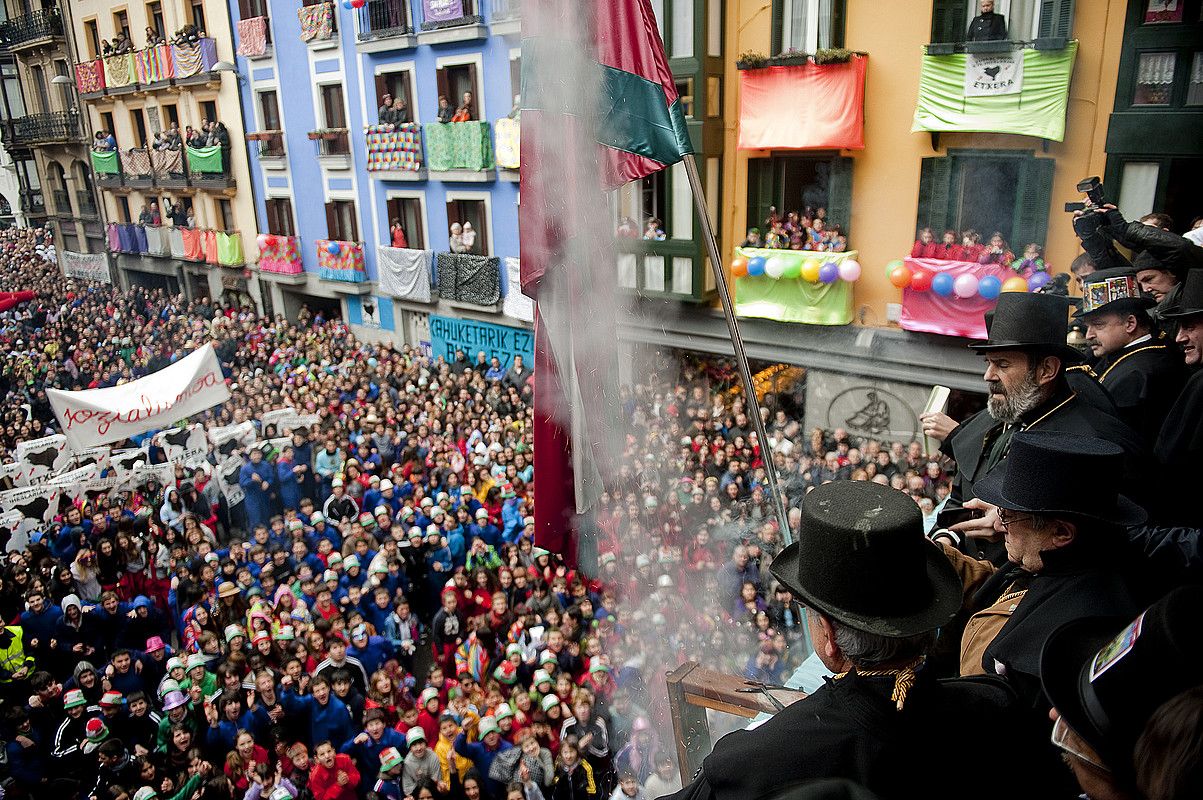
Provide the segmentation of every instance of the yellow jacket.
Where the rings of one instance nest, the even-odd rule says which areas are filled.
[[[34,658],[25,654],[23,643],[23,629],[19,626],[8,626],[4,629],[12,635],[12,639],[7,647],[0,645],[0,683],[11,683],[12,675],[24,667],[28,673],[33,670],[35,663]]]
[[[473,767],[473,762],[469,759],[460,755],[454,751],[453,742],[440,734],[438,741],[435,746],[435,752],[440,761],[441,776],[440,780],[450,786],[451,782],[450,769],[451,759],[454,759],[458,780],[462,781],[468,770]]]

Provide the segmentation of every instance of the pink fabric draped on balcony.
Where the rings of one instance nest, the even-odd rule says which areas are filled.
[[[316,5],[302,6],[297,12],[301,27],[300,37],[302,41],[330,39],[333,34],[333,4],[328,2]]]
[[[300,274],[303,270],[302,260],[299,250],[299,241],[297,237],[270,235],[260,237],[261,245],[258,263],[260,271],[281,274]]]
[[[105,90],[105,83],[103,62],[99,59],[77,64],[75,68],[76,72],[77,87],[80,92],[85,94],[99,92]]]
[[[266,17],[255,17],[247,19],[239,20],[237,27],[239,42],[236,54],[248,57],[263,56],[266,52],[266,41],[267,21]]]
[[[167,80],[174,77],[174,66],[172,53],[169,45],[164,44],[138,51],[134,55],[134,66],[136,78],[139,84],[147,84]]]
[[[150,175],[152,171],[149,152],[144,149],[131,149],[121,153],[121,158],[124,169],[124,173],[128,176],[135,176]]]
[[[987,339],[984,314],[994,308],[996,301],[984,299],[980,295],[964,298],[953,295],[945,297],[933,291],[917,291],[906,287],[903,291],[900,327],[906,330],[977,339]],[[906,258],[905,263],[912,272],[921,270],[936,275],[945,273],[955,278],[965,275],[971,275],[978,279],[991,276],[1003,281],[1016,275],[1010,269],[996,265],[986,265],[973,262]]]
[[[812,62],[797,65],[768,67],[740,71],[739,149],[864,149],[864,99],[867,57],[854,54],[847,63],[816,64]]]
[[[205,262],[212,265],[217,265],[219,262],[216,232],[212,230],[206,230],[202,232],[202,240]]]
[[[188,260],[199,262],[204,260],[205,255],[204,251],[201,231],[194,228],[185,228],[180,230],[183,241],[184,258]]]

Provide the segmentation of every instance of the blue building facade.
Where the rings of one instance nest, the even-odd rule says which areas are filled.
[[[342,317],[369,337],[375,333],[414,343],[429,341],[429,313],[515,325],[498,304],[458,303],[438,296],[426,303],[380,289],[381,248],[402,243],[391,229],[399,226],[408,249],[448,252],[452,223],[470,224],[476,235],[470,253],[500,258],[502,294],[509,292],[507,269],[515,266],[519,254],[516,120],[509,119],[517,103],[520,54],[518,0],[368,0],[358,9],[335,3],[298,4],[281,0],[228,0],[237,32],[237,62],[261,244],[260,281],[271,310],[293,318],[303,303]],[[386,94],[404,101],[396,128],[380,128],[380,108]],[[452,111],[464,105],[469,122],[440,123],[440,96]],[[353,280],[330,279],[329,265],[361,271]],[[494,141],[500,120],[506,142]]]

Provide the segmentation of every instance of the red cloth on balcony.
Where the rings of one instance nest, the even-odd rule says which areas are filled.
[[[202,241],[202,232],[194,228],[181,228],[181,233],[184,245],[184,255],[185,259],[193,261],[203,261],[205,257],[205,253]]]
[[[818,65],[811,63],[740,71],[739,149],[864,149],[864,95],[867,57],[854,54],[847,63]]]
[[[987,339],[984,314],[994,308],[996,301],[983,299],[979,294],[968,298],[959,298],[955,294],[944,298],[931,290],[919,292],[908,288],[903,290],[902,311],[900,326],[906,330],[979,339]],[[991,274],[1003,281],[1016,275],[1011,270],[995,265],[985,265],[972,262],[906,258],[904,263],[912,272],[922,270],[934,274],[945,272],[955,278],[964,274],[971,274],[980,279]]]
[[[216,232],[212,230],[206,230],[202,232],[202,239],[204,254],[204,260],[209,264],[215,265],[219,263]]]

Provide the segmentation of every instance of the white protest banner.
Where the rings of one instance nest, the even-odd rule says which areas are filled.
[[[989,54],[967,54],[964,78],[964,93],[965,97],[1021,94],[1023,81],[1023,50],[1015,50],[1010,52]]]
[[[44,485],[28,487],[0,492],[0,509],[7,511],[17,510],[21,512],[24,518],[35,521],[39,524],[51,522],[58,509],[59,490],[52,486]]]
[[[75,500],[79,500],[85,497],[87,491],[91,491],[90,483],[100,475],[100,468],[95,464],[91,464],[62,473],[49,480],[46,485],[58,489]]]
[[[104,283],[111,283],[111,276],[106,253],[85,254],[65,250],[58,253],[59,263],[66,277],[92,280]]]
[[[148,459],[147,451],[142,448],[136,448],[116,451],[111,454],[110,459],[111,466],[118,478],[122,480],[129,477],[140,463],[146,463]]]
[[[173,484],[175,479],[175,469],[172,463],[149,464],[143,463],[137,466],[127,480],[130,486],[140,487],[152,480],[156,481],[160,486],[168,486]]]
[[[73,462],[75,467],[82,467],[91,464],[96,464],[101,471],[109,469],[111,464],[111,448],[104,446],[89,448],[73,452]]]
[[[268,411],[261,415],[260,420],[263,426],[274,425],[277,431],[294,430],[301,428],[308,428],[315,427],[320,424],[320,415],[313,413],[303,413],[294,408],[287,407]]]
[[[232,454],[234,450],[249,446],[257,440],[257,432],[252,422],[248,421],[233,425],[208,429],[208,438],[213,444],[219,455],[228,456]]]
[[[31,520],[27,520],[19,510],[13,510],[0,513],[0,530],[9,531],[9,536],[5,544],[5,551],[12,552],[23,550],[29,544],[29,531],[38,526]]]
[[[18,476],[22,474],[26,468],[26,465],[16,462],[10,462],[12,463],[0,464],[0,481],[6,486],[17,486],[16,480]]]
[[[60,434],[54,434],[34,440],[18,442],[16,448],[16,454],[17,460],[26,464],[32,469],[36,468],[49,473],[54,473],[66,467],[70,461],[70,453],[65,449],[66,437]]]
[[[191,354],[147,377],[115,387],[74,392],[46,389],[51,405],[72,449],[81,449],[114,442],[158,428],[164,428],[190,415],[227,401],[230,396],[212,345],[207,344]]]
[[[164,449],[168,462],[173,464],[182,463],[186,466],[192,466],[204,460],[208,449],[208,442],[203,425],[194,424],[184,428],[161,432],[154,437],[155,443]]]
[[[216,476],[221,490],[227,501],[228,506],[233,507],[244,501],[245,494],[239,483],[239,475],[244,462],[239,455],[231,455],[221,462],[218,468]]]

